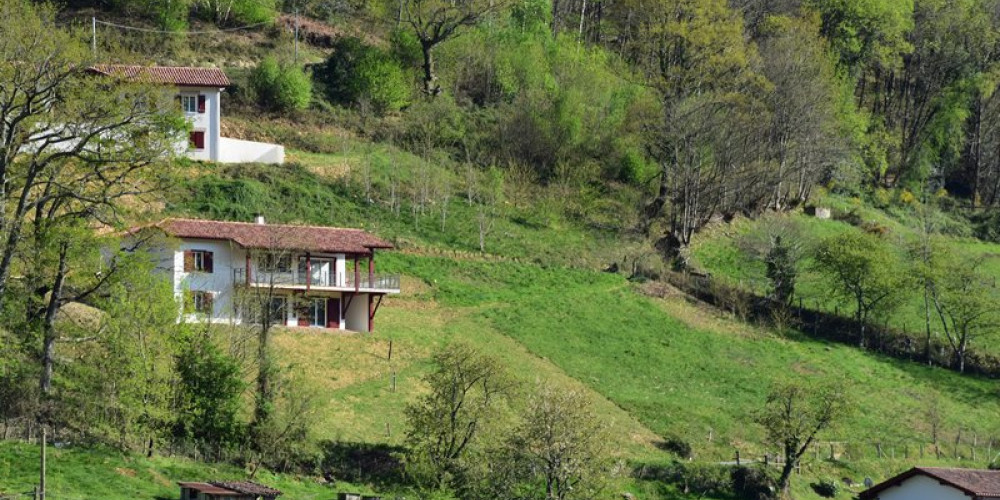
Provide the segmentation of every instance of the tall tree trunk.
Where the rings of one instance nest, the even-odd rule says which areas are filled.
[[[434,43],[427,41],[422,41],[421,44],[423,58],[424,86],[424,91],[429,97],[434,97],[440,94],[441,90],[436,81],[437,79],[435,72],[435,63],[433,53]]]

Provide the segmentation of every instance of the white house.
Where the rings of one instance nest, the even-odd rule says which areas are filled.
[[[279,145],[233,139],[221,137],[221,92],[231,84],[222,69],[214,68],[142,66],[130,65],[97,65],[90,68],[94,73],[119,78],[176,86],[178,104],[192,125],[188,143],[178,146],[192,159],[225,163],[266,163],[281,164],[284,160],[284,148]]]
[[[1000,498],[1000,471],[951,468],[931,468],[917,467],[894,477],[859,494],[861,500],[966,500],[991,499]]]
[[[159,268],[171,275],[175,295],[184,305],[186,320],[236,324],[268,318],[276,324],[292,327],[310,327],[369,332],[373,330],[375,315],[385,295],[399,293],[399,275],[376,274],[375,259],[376,250],[393,248],[392,244],[362,230],[331,227],[267,224],[261,216],[253,223],[174,218],[132,231],[136,234],[150,230],[160,231],[168,237],[152,251],[159,255]]]

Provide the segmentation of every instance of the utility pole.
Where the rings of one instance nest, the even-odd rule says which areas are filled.
[[[298,7],[296,7],[295,12],[294,38],[294,61],[297,65],[298,56],[299,34],[299,14]]]
[[[39,488],[37,496],[38,500],[45,500],[46,496],[46,471],[47,463],[46,465],[47,458],[46,454],[47,436],[47,425],[43,422],[41,426],[41,432],[40,443],[41,447],[40,456],[40,469]]]

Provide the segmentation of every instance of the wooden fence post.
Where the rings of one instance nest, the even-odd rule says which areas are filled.
[[[735,453],[735,457],[736,465],[740,467],[741,463],[740,453],[739,449],[736,449]]]

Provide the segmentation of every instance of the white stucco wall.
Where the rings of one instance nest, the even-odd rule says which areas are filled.
[[[349,307],[345,312],[345,324],[344,328],[358,332],[369,332],[369,294],[361,294],[356,294],[352,300]]]
[[[184,290],[212,292],[213,298],[213,311],[208,320],[217,323],[229,323],[235,319],[233,277],[234,267],[244,267],[246,256],[243,250],[227,241],[217,240],[199,240],[189,239],[181,242],[179,246],[174,252],[173,270],[175,294],[178,300],[183,300]],[[184,272],[184,252],[188,250],[201,250],[213,252],[213,272]],[[186,319],[193,321],[202,320],[196,315],[190,315]]]
[[[257,163],[280,164],[284,163],[284,148],[280,145],[219,137],[219,152],[216,161],[223,163]]]
[[[898,486],[888,488],[878,496],[878,500],[969,500],[969,497],[959,490],[949,486],[941,484],[938,480],[922,475],[917,475],[908,479]]]
[[[187,156],[193,159],[207,161],[219,161],[220,150],[221,118],[221,92],[219,88],[205,87],[181,87],[177,89],[178,95],[206,95],[205,113],[185,113],[194,131],[200,130],[205,132],[205,146],[203,150],[191,150],[185,137],[183,148],[186,152]]]

